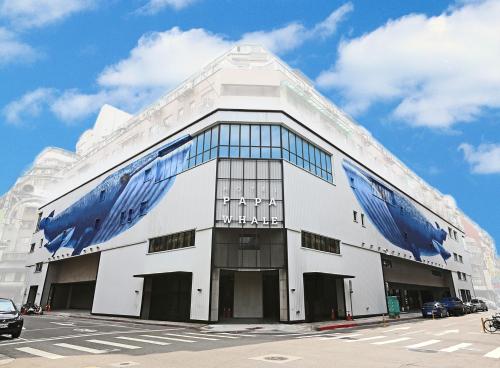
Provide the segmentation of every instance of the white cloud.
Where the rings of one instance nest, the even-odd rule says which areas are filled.
[[[75,13],[90,9],[95,5],[97,0],[0,0],[0,17],[8,19],[14,28],[27,28],[44,26],[61,20]]]
[[[25,123],[30,119],[38,117],[46,104],[52,100],[54,96],[54,90],[47,88],[38,88],[38,89],[28,92],[19,99],[12,102],[5,106],[2,112],[7,122],[13,124],[20,124]]]
[[[159,12],[168,7],[178,10],[185,8],[193,3],[198,0],[149,0],[146,4],[137,10],[138,13],[141,14],[151,15]]]
[[[318,23],[312,29],[307,29],[303,24],[295,22],[284,27],[268,31],[260,31],[245,33],[242,37],[240,43],[261,44],[269,50],[276,53],[284,53],[300,46],[305,42],[311,39],[318,38],[326,38],[335,33],[338,24],[344,19],[347,14],[353,10],[353,5],[350,3],[346,3],[334,11],[324,20]]]
[[[308,40],[314,37],[326,38],[334,33],[336,25],[353,7],[348,3],[333,12],[323,21],[308,29],[299,23],[295,23],[267,32],[256,32],[243,35],[240,40],[231,40],[203,29],[192,29],[185,31],[175,27],[163,32],[156,32],[143,35],[127,57],[105,68],[97,78],[98,90],[94,93],[87,93],[77,90],[59,91],[54,99],[48,102],[49,108],[59,119],[70,123],[94,113],[105,103],[112,104],[127,111],[136,112],[177,85],[194,73],[238,43],[250,42],[249,35],[258,36],[260,42],[275,52],[285,52],[298,47]]]
[[[318,85],[325,88],[334,88],[340,91],[346,99],[346,108],[352,113],[362,112],[377,102],[394,102],[398,105],[393,112],[394,117],[405,121],[412,125],[447,128],[458,122],[466,122],[476,120],[485,108],[500,108],[500,47],[500,2],[491,0],[482,2],[472,2],[460,7],[455,7],[438,16],[430,17],[419,14],[411,14],[388,22],[383,26],[360,37],[342,42],[339,48],[339,57],[331,69],[321,73],[317,79]]]
[[[472,166],[472,172],[480,174],[489,174],[500,173],[500,144],[481,144],[476,148],[471,145],[463,142],[458,148],[463,152],[465,160]]]
[[[9,31],[4,28],[0,27],[0,66],[6,64],[14,62],[28,62],[33,60],[37,58],[38,54],[32,47],[25,43],[24,43],[17,38],[16,35]]]

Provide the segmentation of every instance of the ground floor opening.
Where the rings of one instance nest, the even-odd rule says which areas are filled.
[[[419,311],[424,302],[437,301],[448,296],[455,296],[452,276],[450,271],[440,268],[398,258],[384,255],[382,258],[382,264],[387,296],[396,296],[399,301],[401,312]]]
[[[29,305],[33,305],[35,302],[36,296],[38,289],[38,285],[33,285],[31,286],[30,286],[26,303]]]
[[[95,289],[100,256],[100,253],[94,253],[49,263],[44,287],[41,299],[41,305],[45,307],[47,305],[53,310],[74,309],[91,310],[93,305]]]
[[[280,317],[279,282],[279,270],[249,271],[220,270],[219,289],[219,321],[234,319],[261,319],[269,321],[279,321]]]
[[[49,303],[52,310],[73,309],[91,310],[93,302],[96,282],[94,281],[90,281],[88,282],[62,283],[52,284],[49,294]]]
[[[303,273],[304,293],[305,317],[307,322],[313,322],[339,319],[345,319],[345,307],[344,276],[324,273]]]
[[[144,276],[144,285],[141,318],[154,320],[177,321],[189,321],[190,317],[192,282],[192,273],[188,272],[171,272],[166,273]]]

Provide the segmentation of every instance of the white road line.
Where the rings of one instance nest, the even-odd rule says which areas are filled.
[[[442,332],[434,334],[436,336],[441,336],[452,333],[458,333],[459,331],[458,329],[455,329],[451,330],[446,330]]]
[[[57,343],[53,345],[59,346],[65,348],[81,351],[93,354],[100,354],[105,353],[108,351],[106,350],[101,350],[89,348],[87,347],[70,344],[64,343]]]
[[[352,340],[342,340],[347,343],[358,342],[369,341],[383,338],[387,337],[384,335],[377,335],[379,336],[375,336],[363,338]]]
[[[411,335],[421,333],[426,331],[424,330],[416,330],[418,331],[413,331],[401,334],[403,336]]]
[[[22,348],[17,348],[15,349],[32,355],[33,355],[46,358],[49,359],[59,359],[64,358],[63,356],[55,354],[41,350],[29,347],[20,347]]]
[[[340,334],[336,336],[332,337],[324,337],[319,340],[331,340],[346,339],[358,336],[360,336],[363,334],[357,333],[353,334]]]
[[[429,340],[423,342],[411,345],[406,346],[406,348],[412,349],[416,349],[420,348],[434,344],[435,344],[441,341],[442,340]]]
[[[118,336],[114,338],[120,339],[146,343],[157,345],[169,345],[170,343],[163,342],[151,340],[136,338],[125,336]]]
[[[500,357],[500,347],[498,348],[497,348],[484,355],[484,357],[492,358],[497,359],[499,359]]]
[[[397,327],[399,328],[395,328],[384,331],[386,332],[390,332],[402,330],[407,330],[411,328],[409,327]]]
[[[210,340],[215,341],[220,339],[215,338],[203,337],[196,336],[201,334],[187,332],[185,333],[190,335],[189,337],[206,340]],[[173,334],[163,334],[166,335],[175,335]],[[203,334],[200,336],[205,336],[205,334]],[[183,335],[185,336],[183,337],[188,337],[188,336]]]
[[[85,340],[88,342],[116,347],[120,348],[129,349],[138,349],[142,348],[138,346],[124,344],[110,341],[94,339],[90,340]]]
[[[322,333],[317,333],[315,334],[314,334],[298,336],[293,337],[293,338],[298,339],[312,338],[320,336],[324,336],[326,334]]]
[[[400,338],[383,341],[371,343],[371,344],[378,345],[382,345],[394,343],[410,340],[412,338],[406,337],[402,337]]]
[[[457,351],[464,348],[468,347],[472,345],[471,343],[459,343],[461,344],[454,345],[450,347],[439,350],[439,351],[444,352],[449,352],[449,353]]]
[[[239,335],[237,336],[221,334],[209,333],[203,333],[199,335],[210,336],[212,336],[221,338],[236,339],[240,338]]]
[[[228,333],[220,332],[217,334],[222,335],[236,336],[241,337],[255,337],[255,335],[246,334],[236,333]]]
[[[154,338],[167,340],[180,342],[193,343],[197,341],[184,339],[178,338],[161,336],[145,335],[140,335],[143,337]]]

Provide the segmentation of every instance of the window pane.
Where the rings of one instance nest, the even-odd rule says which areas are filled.
[[[239,157],[239,147],[237,146],[231,146],[230,149],[230,157],[235,158]]]
[[[260,126],[258,125],[252,125],[251,128],[251,145],[254,146],[260,146]]]
[[[282,148],[286,149],[287,150],[289,149],[288,142],[288,130],[282,127],[281,129],[282,135]]]
[[[309,161],[309,144],[305,141],[303,141],[303,156],[304,160]]]
[[[286,161],[290,160],[289,153],[287,150],[283,149],[282,151],[283,159],[288,160]]]
[[[211,131],[207,130],[204,134],[204,151],[206,151],[210,149],[210,148]]]
[[[260,148],[258,147],[252,147],[251,150],[251,157],[254,158],[260,158]]]
[[[197,139],[197,137],[194,137],[191,143],[190,152],[190,157],[192,157],[196,156]]]
[[[262,125],[261,128],[261,145],[264,146],[270,146],[270,126],[266,125]]]
[[[298,156],[297,157],[297,164],[299,167],[303,167],[303,159]]]
[[[300,137],[296,137],[296,152],[298,157],[303,157],[302,154],[302,139]]]
[[[241,145],[244,146],[248,146],[250,145],[249,140],[250,142],[250,129],[249,125],[242,125],[240,129],[241,129]]]
[[[210,158],[213,159],[217,157],[217,148],[212,148],[211,151]]]
[[[291,153],[295,153],[296,151],[295,140],[295,136],[294,134],[290,132],[289,135],[289,141],[290,151]]]
[[[290,161],[294,164],[296,164],[297,160],[297,158],[295,154],[291,153],[290,156]]]
[[[229,125],[221,125],[220,138],[220,144],[223,145],[229,145]]]
[[[202,134],[201,133],[198,137],[197,144],[197,153],[198,155],[202,153],[203,151],[203,139],[204,135]]]
[[[202,154],[198,154],[196,157],[196,165],[198,165],[202,163]]]
[[[324,152],[321,152],[321,166],[323,170],[326,170],[326,156]]]
[[[271,128],[271,132],[272,146],[277,147],[281,146],[280,145],[280,127],[275,125],[274,124]]]
[[[281,152],[280,148],[273,147],[271,152],[272,158],[277,159],[281,158],[280,152]]]
[[[240,150],[240,157],[243,158],[249,158],[250,156],[250,151],[249,147],[241,147]]]
[[[205,151],[203,154],[203,162],[205,162],[209,160],[210,158],[210,151]]]
[[[320,153],[319,149],[315,147],[315,156],[316,166],[320,167],[321,166],[321,162]]]
[[[212,131],[211,146],[212,148],[217,146],[218,144],[218,127],[214,127],[213,129],[212,127]]]
[[[261,152],[261,158],[270,158],[271,154],[270,152],[270,148],[262,147]]]
[[[331,157],[327,155],[326,158],[326,164],[327,172],[331,174],[332,172],[332,166]]]
[[[316,163],[315,159],[314,148],[312,145],[309,145],[309,158],[310,162],[314,165]]]
[[[229,150],[228,146],[220,146],[219,149],[219,157],[223,157],[224,158],[229,156]],[[222,134],[222,129],[221,132]]]
[[[230,145],[236,146],[239,145],[239,140],[240,126],[238,125],[231,125],[231,138]]]

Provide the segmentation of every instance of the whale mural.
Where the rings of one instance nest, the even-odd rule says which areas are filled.
[[[411,202],[401,195],[389,189],[371,175],[348,161],[343,159],[343,167],[355,196],[369,219],[387,240],[398,247],[411,252],[415,260],[422,262],[422,256],[429,256],[440,255],[445,262],[452,255],[444,248],[443,243],[446,239],[447,233],[437,225],[432,225]]]
[[[186,135],[167,144],[122,168],[108,176],[99,184],[89,192],[58,214],[53,211],[40,221],[39,227],[44,233],[45,238],[48,242],[43,246],[53,255],[62,247],[73,249],[72,255],[78,255],[86,247],[107,241],[135,225],[141,220],[148,210],[152,209],[170,189],[174,183],[176,175],[187,168],[187,157],[190,147],[191,136]]]

